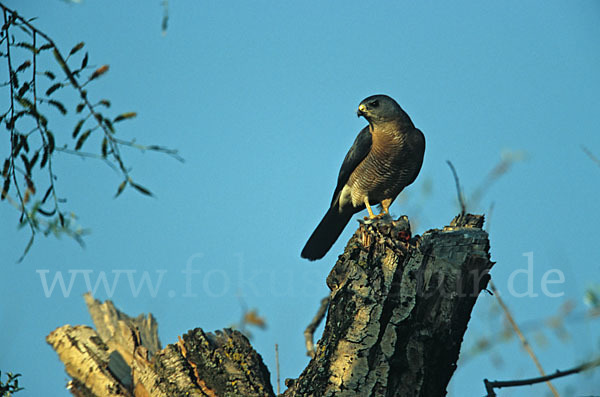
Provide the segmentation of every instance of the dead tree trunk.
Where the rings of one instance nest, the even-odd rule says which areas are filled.
[[[327,279],[331,292],[330,306],[323,335],[316,347],[316,354],[298,379],[288,380],[284,396],[442,396],[455,369],[462,340],[476,299],[489,280],[488,272],[491,266],[487,233],[482,230],[483,216],[458,216],[444,230],[430,230],[420,237],[411,238],[406,216],[396,221],[382,220],[363,224],[352,238]],[[121,313],[109,302],[101,303],[86,295],[86,300],[97,330],[82,326],[63,326],[52,332],[47,338],[73,379],[69,386],[75,396],[274,396],[269,373],[260,356],[240,332],[229,330],[206,333],[199,329],[188,331],[178,342],[161,349],[156,324],[151,315],[133,319]]]

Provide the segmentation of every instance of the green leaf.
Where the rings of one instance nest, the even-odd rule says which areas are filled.
[[[105,118],[104,121],[105,124],[109,130],[113,133],[115,133],[115,130],[111,121],[107,118]]]
[[[46,71],[45,70],[44,75],[47,77],[51,80],[54,80],[56,76],[50,71]]]
[[[102,141],[101,148],[102,157],[106,158],[107,157],[108,147],[108,141],[106,137],[104,137]]]
[[[10,158],[6,158],[4,163],[2,172],[2,176],[5,177],[9,174],[8,173],[10,165]]]
[[[130,182],[133,187],[141,193],[145,195],[150,196],[152,197],[153,195],[148,189],[138,184],[131,182]]]
[[[16,132],[11,138],[12,157],[16,157],[17,155],[20,151],[22,144],[22,140],[20,139],[20,135]]]
[[[21,139],[19,134],[15,134],[12,139],[12,157],[16,157],[19,153],[23,145],[23,140]]]
[[[84,47],[84,42],[79,42],[81,43],[76,44],[71,50],[69,54],[69,56],[73,55],[74,54],[80,50]]]
[[[87,139],[90,135],[92,131],[91,129],[88,129],[80,136],[76,144],[75,149],[75,150],[79,150],[83,145]]]
[[[59,51],[55,48],[54,47],[53,54],[56,60],[59,64],[63,70],[67,67]]]
[[[81,64],[81,69],[83,69],[87,66],[88,62],[88,54],[86,51],[86,54],[85,54]]]
[[[46,127],[48,122],[45,116],[37,112],[31,112],[39,121],[44,127]]]
[[[36,190],[35,186],[29,175],[25,175],[25,178],[26,184],[28,188],[31,192],[31,193],[35,194]]]
[[[107,108],[109,108],[111,104],[111,102],[110,101],[106,99],[103,99],[99,101],[99,104],[105,106]]]
[[[75,86],[77,85],[77,82],[74,77],[70,69],[69,69],[57,48],[54,48],[53,53],[56,60],[59,64],[68,78],[72,85]]]
[[[21,134],[19,134],[20,140],[25,151],[26,152],[28,153],[29,151],[28,139],[29,135]]]
[[[60,102],[56,100],[49,100],[48,103],[52,105],[58,109],[63,115],[65,115],[67,114],[67,110],[64,105]]]
[[[17,74],[15,71],[11,70],[10,73],[11,80],[14,87],[18,87],[19,85],[19,81],[17,75]]]
[[[18,26],[21,30],[22,31],[29,36],[32,37],[32,33],[31,32],[25,25],[21,24],[17,24],[16,26]]]
[[[16,97],[17,101],[25,108],[32,108],[33,106],[32,102],[27,99],[28,98],[20,97]]]
[[[49,154],[50,156],[53,152],[55,147],[55,140],[53,135],[50,131],[46,130],[46,137],[48,141],[47,144]]]
[[[37,53],[38,50],[31,44],[27,42],[18,42],[20,43],[16,43],[15,46],[25,48],[35,53]]]
[[[45,50],[50,49],[54,46],[52,44],[48,43],[49,44],[45,44],[38,48],[38,51],[42,51]]]
[[[113,121],[114,122],[118,122],[127,119],[133,118],[137,116],[137,113],[135,112],[127,112],[117,116]]]
[[[31,170],[31,166],[29,161],[25,155],[23,154],[21,154],[20,157],[22,161],[24,164],[26,171],[27,174],[30,174]]]
[[[39,157],[39,149],[38,149],[31,158],[29,162],[30,164],[30,169],[32,169],[35,165]]]
[[[109,67],[109,65],[103,65],[94,71],[92,75],[91,75],[89,79],[90,81],[95,79],[99,77],[108,71]]]
[[[16,72],[20,72],[26,69],[30,66],[31,66],[31,61],[27,60],[21,64],[16,70]]]
[[[79,103],[76,108],[76,112],[79,113],[82,111],[85,106],[85,103],[83,102],[81,103]]]
[[[2,191],[0,194],[0,200],[4,200],[6,197],[8,193],[10,186],[11,179],[10,177],[6,177],[4,181]]]
[[[49,150],[48,146],[44,146],[43,151],[42,159],[40,165],[40,169],[43,169],[47,162],[49,158]]]
[[[28,82],[25,82],[21,87],[18,92],[18,96],[21,97],[29,90],[30,86]]]
[[[80,131],[85,121],[85,119],[80,119],[82,120],[79,120],[72,134],[72,137],[75,138],[76,138]]]
[[[122,193],[126,186],[128,182],[129,181],[125,180],[119,185],[117,192],[114,197],[116,198],[117,197]]]
[[[62,87],[62,83],[59,82],[54,84],[46,91],[46,95],[49,96],[58,89]]]

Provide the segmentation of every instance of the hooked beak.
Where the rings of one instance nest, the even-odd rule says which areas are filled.
[[[366,110],[366,106],[364,104],[360,104],[357,111],[357,117],[360,117],[365,115]]]

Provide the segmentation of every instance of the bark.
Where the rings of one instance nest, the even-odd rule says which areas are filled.
[[[175,343],[162,349],[158,337],[158,327],[151,314],[146,317],[141,315],[134,319],[122,313],[109,301],[101,303],[86,293],[85,299],[97,330],[84,326],[62,326],[48,335],[47,341],[57,353],[72,381],[67,386],[74,396],[140,396],[145,397],[202,396],[274,396],[270,381],[270,375],[260,356],[251,346],[246,337],[237,331],[228,330],[206,333],[199,328],[189,331]]]
[[[481,290],[486,287],[491,266],[488,236],[482,229],[483,216],[465,215],[456,217],[448,227],[411,238],[408,220],[405,216],[395,221],[384,219],[363,223],[351,239],[326,280],[331,291],[330,304],[323,336],[316,346],[314,356],[298,379],[287,379],[284,396],[443,396],[456,366],[460,348],[473,306]],[[103,304],[86,295],[86,300],[97,330],[82,326],[64,326],[52,332],[47,339],[58,354],[72,380],[69,386],[75,396],[274,396],[269,373],[260,356],[241,333],[227,329],[213,334],[197,329],[189,331],[178,342],[161,349],[156,323],[151,315],[131,318],[118,311],[109,300]]]

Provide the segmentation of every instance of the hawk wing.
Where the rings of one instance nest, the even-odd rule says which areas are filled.
[[[368,154],[372,145],[372,136],[369,130],[369,126],[366,126],[358,135],[349,151],[348,152],[343,162],[339,173],[337,185],[333,195],[331,206],[333,206],[337,199],[341,191],[349,179],[350,175]]]

